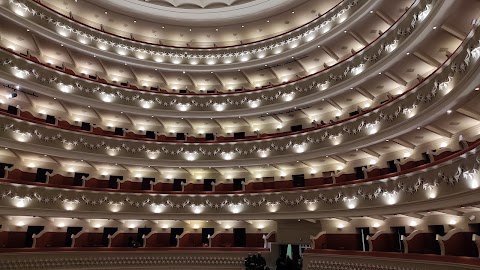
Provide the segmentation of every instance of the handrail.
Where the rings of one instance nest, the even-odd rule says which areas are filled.
[[[380,35],[373,40],[368,44],[348,57],[338,62],[331,66],[325,67],[314,73],[309,74],[305,76],[291,81],[279,83],[280,84],[266,86],[259,89],[253,89],[238,91],[231,93],[226,92],[218,93],[197,93],[193,94],[189,93],[185,94],[173,93],[167,91],[166,93],[158,93],[158,91],[136,88],[129,87],[115,84],[108,82],[101,82],[82,76],[75,74],[71,74],[67,73],[63,70],[56,69],[49,65],[39,62],[38,59],[35,61],[21,54],[7,48],[0,47],[3,50],[16,55],[29,61],[37,63],[43,66],[56,71],[85,80],[108,86],[111,86],[124,89],[136,91],[140,91],[161,94],[167,95],[186,96],[209,96],[232,95],[244,93],[254,92],[266,90],[284,86],[289,85],[294,83],[317,75],[338,66],[342,63],[345,62],[362,53],[368,48],[375,43],[382,37],[392,29],[406,15],[408,10],[415,4],[415,0],[410,7],[385,31]],[[161,89],[165,91],[167,90]]]
[[[336,250],[314,249],[308,249],[304,251],[306,254],[314,256],[314,254],[347,256],[372,257],[384,258],[401,259],[410,260],[427,261],[440,262],[455,263],[471,265],[476,265],[480,266],[480,260],[477,258],[457,256],[443,256],[432,254],[421,254],[411,253],[407,254],[403,253],[385,252],[369,252],[346,250]]]
[[[151,45],[160,47],[181,49],[192,50],[206,50],[243,47],[254,44],[261,43],[286,35],[290,34],[296,31],[301,28],[303,28],[318,20],[323,19],[325,15],[345,2],[345,0],[341,1],[331,8],[322,14],[315,18],[301,25],[289,30],[286,32],[279,34],[266,38],[247,43],[243,43],[239,45],[218,46],[210,47],[189,47],[158,44],[140,40],[136,40],[131,38],[121,36],[117,34],[111,33],[101,29],[96,28],[80,21],[79,21],[72,17],[68,17],[56,10],[45,5],[39,0],[34,0],[37,4],[54,13],[63,18],[93,30],[102,34],[107,34],[114,37],[135,42],[139,42],[143,44]]]
[[[127,251],[138,252],[140,248],[124,247],[66,247],[62,248],[54,247],[50,247],[48,248],[0,248],[0,254],[7,253],[15,253],[48,252],[70,252],[74,251],[76,252],[99,251],[103,252],[107,251],[111,252],[116,251]],[[256,252],[267,253],[271,251],[265,248],[251,247],[232,247],[228,248],[224,247],[147,247],[143,248],[142,246],[141,250],[144,251],[203,251],[232,252]]]
[[[412,232],[407,236],[401,235],[401,241],[403,242],[404,246],[404,253],[409,253],[409,246],[408,241],[412,240],[412,239],[418,235],[423,234],[424,234],[428,233],[433,234],[429,232],[424,230],[417,229]]]
[[[246,142],[259,141],[268,139],[289,137],[309,133],[307,132],[317,131],[344,123],[361,117],[386,106],[412,92],[420,85],[427,81],[443,67],[463,45],[467,38],[465,38],[455,50],[444,62],[427,76],[402,93],[374,107],[363,110],[358,114],[334,122],[319,126],[307,128],[300,131],[292,132],[283,132],[264,135],[260,135],[260,137],[254,137],[247,139],[234,139],[228,138],[220,140],[206,141],[195,141],[191,142],[187,141],[176,141],[162,140],[158,138],[154,139],[132,138],[127,138],[124,136],[96,134],[91,131],[78,130],[66,127],[60,127],[56,125],[46,123],[39,120],[37,121],[17,115],[13,115],[6,112],[0,111],[0,114],[26,121],[44,125],[60,129],[68,130],[102,136],[106,137],[119,138],[126,140],[151,141],[184,144],[208,144],[230,142]],[[15,54],[20,57],[25,58],[23,55],[13,52]],[[0,46],[1,50],[9,50],[5,48]],[[46,66],[53,69],[53,67]],[[33,61],[28,59],[26,58],[29,61]]]

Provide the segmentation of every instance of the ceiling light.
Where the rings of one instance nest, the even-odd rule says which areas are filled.
[[[453,113],[452,112],[452,110],[447,110],[447,114]]]

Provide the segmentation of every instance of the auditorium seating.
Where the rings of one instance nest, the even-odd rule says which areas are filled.
[[[202,234],[200,233],[194,233],[184,232],[184,233],[176,237],[177,239],[177,247],[201,247],[203,246],[202,241]]]
[[[3,248],[24,248],[27,236],[28,235],[26,231],[0,231],[0,247]]]
[[[150,234],[146,235],[143,236],[144,241],[143,246],[146,247],[169,247],[170,245],[170,233],[151,232]]]
[[[357,234],[331,234],[323,231],[315,236],[311,236],[312,244],[313,249],[321,249],[342,250],[360,250],[361,243]]]
[[[367,173],[368,177],[364,179],[356,179],[356,175],[352,173],[338,173],[333,177],[305,178],[305,187],[293,187],[293,180],[283,180],[266,182],[250,181],[248,179],[244,185],[244,190],[234,191],[232,183],[213,183],[214,191],[204,191],[204,183],[182,183],[184,191],[173,191],[173,183],[163,182],[158,181],[152,184],[152,189],[143,189],[142,182],[128,180],[130,179],[117,180],[98,179],[94,177],[84,177],[84,180],[47,172],[47,181],[45,184],[49,186],[67,186],[73,188],[100,189],[117,190],[131,192],[162,192],[169,193],[173,192],[198,193],[208,192],[227,193],[256,192],[277,191],[298,190],[312,188],[327,187],[333,185],[340,185],[345,184],[379,180],[383,178],[398,176],[408,172],[414,171],[419,168],[423,169],[427,166],[433,166],[457,156],[461,153],[465,152],[474,148],[480,144],[480,138],[473,143],[469,143],[469,147],[462,150],[454,151],[447,149],[443,149],[434,155],[435,161],[428,163],[423,159],[419,160],[414,160],[411,158],[406,158],[402,162],[396,161],[397,165],[400,167],[400,171],[392,174],[388,168],[381,168],[376,165],[374,169]],[[36,172],[25,172],[14,167],[6,168],[4,181],[16,182],[21,183],[28,182],[37,185],[43,185],[36,182]]]
[[[369,243],[369,251],[393,252],[399,252],[398,247],[398,241],[399,241],[398,237],[394,233],[382,231],[378,231],[372,236],[367,236],[367,239]]]
[[[479,257],[477,246],[473,240],[473,232],[469,232],[463,231],[459,229],[452,229],[444,236],[437,235],[436,238],[439,244],[441,252],[441,255],[454,256]]]
[[[108,235],[109,243],[108,247],[130,247],[131,243],[131,240],[137,241],[138,234],[136,233],[121,233],[118,231],[112,235]]]
[[[77,234],[72,236],[72,247],[78,248],[87,247],[107,247],[107,245],[109,245],[104,242],[104,236],[103,232],[80,232]]]
[[[65,247],[66,240],[67,234],[66,232],[51,232],[43,231],[37,235],[33,235],[34,242],[33,247],[34,248],[56,247]]]
[[[402,237],[404,244],[405,249],[405,253],[431,254],[435,254],[440,255],[440,248],[437,240],[436,239],[436,234],[427,231],[419,230],[415,230],[407,236]]]
[[[215,234],[209,237],[209,246],[212,247],[230,247],[234,246],[234,234],[232,233],[215,233]]]

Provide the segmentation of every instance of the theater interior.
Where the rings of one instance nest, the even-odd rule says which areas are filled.
[[[62,0],[0,0],[0,270],[156,269],[225,270],[463,270],[480,268],[480,153],[480,27],[480,0]]]

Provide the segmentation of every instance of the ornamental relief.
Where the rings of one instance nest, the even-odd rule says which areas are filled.
[[[157,159],[163,155],[167,155],[169,159],[184,159],[192,161],[198,158],[216,160],[221,159],[228,160],[236,158],[250,158],[267,157],[271,155],[282,155],[292,153],[299,153],[361,139],[385,129],[400,125],[421,111],[425,111],[435,103],[453,92],[469,91],[469,89],[454,88],[453,82],[457,83],[468,77],[472,62],[476,62],[478,58],[479,32],[477,27],[475,33],[463,46],[465,50],[458,49],[449,61],[432,76],[425,81],[417,88],[403,94],[385,106],[356,118],[346,123],[302,134],[271,139],[263,141],[239,142],[235,144],[220,144],[210,143],[200,144],[156,143],[144,142],[126,139],[114,139],[103,136],[78,134],[61,130],[15,120],[8,117],[0,116],[4,118],[0,132],[1,136],[25,143],[32,143],[64,149],[71,151],[97,153],[112,155],[118,155],[141,158]],[[13,62],[6,60],[2,69]]]
[[[399,205],[425,202],[426,199],[448,197],[467,192],[478,187],[480,156],[473,150],[448,162],[416,172],[377,181],[297,191],[208,195],[202,194],[150,194],[130,192],[102,192],[77,189],[42,187],[31,185],[15,185],[0,182],[0,205],[27,208],[35,208],[74,211],[110,211],[124,213],[132,212],[146,214],[150,213],[161,214],[223,214],[239,214],[243,212],[251,214],[263,214],[282,212],[307,212],[355,209],[367,209],[377,206]]]
[[[143,267],[162,266],[176,266],[183,265],[187,267],[195,265],[218,267],[241,267],[244,263],[244,256],[225,255],[211,256],[189,254],[189,256],[173,256],[169,254],[157,254],[143,255],[129,254],[125,256],[112,256],[107,254],[102,256],[81,254],[74,257],[73,256],[56,254],[54,258],[45,256],[35,258],[36,254],[32,254],[31,256],[19,258],[2,258],[0,261],[0,269],[18,269],[18,270],[35,268],[36,269],[77,269],[97,267],[107,268],[124,267],[132,268],[136,266],[138,270]]]
[[[96,99],[108,103],[115,103],[147,109],[154,109],[184,111],[219,111],[251,108],[290,101],[294,99],[320,93],[325,94],[336,85],[343,83],[363,72],[389,55],[412,34],[419,24],[419,18],[425,18],[430,12],[432,5],[423,3],[411,8],[403,20],[398,24],[396,28],[386,32],[366,50],[360,54],[356,54],[348,61],[318,74],[284,86],[264,90],[260,93],[232,94],[196,97],[192,95],[183,96],[181,95],[154,93],[147,93],[137,90],[128,90],[124,88],[105,86],[82,79],[75,78],[70,75],[64,75],[55,70],[55,75],[52,75],[52,71],[46,68],[31,68],[31,63],[5,56],[3,63],[11,66],[26,79],[33,80],[68,93],[88,98]],[[2,52],[0,55],[9,55]]]
[[[376,264],[357,263],[347,262],[336,261],[324,260],[314,260],[308,263],[307,269],[310,270],[353,270],[351,269],[358,270],[416,270],[415,268],[399,266],[391,266]]]
[[[17,0],[9,0],[10,5],[20,9],[32,16],[34,22],[55,32],[59,30],[72,34],[71,38],[78,42],[79,38],[104,46],[113,50],[121,50],[125,52],[135,53],[139,53],[143,55],[151,61],[156,57],[172,59],[184,59],[215,60],[248,57],[252,57],[259,53],[265,53],[274,54],[275,51],[285,51],[290,49],[292,45],[300,42],[307,43],[324,34],[334,27],[347,20],[339,22],[341,17],[350,16],[367,3],[369,1],[361,0],[356,0],[344,1],[334,8],[314,21],[294,31],[285,34],[271,40],[229,48],[219,48],[197,49],[165,47],[161,45],[151,45],[132,40],[126,40],[92,28],[83,26],[53,12],[34,2]],[[91,46],[92,49],[98,49],[98,47]],[[205,51],[197,54],[196,51]]]

